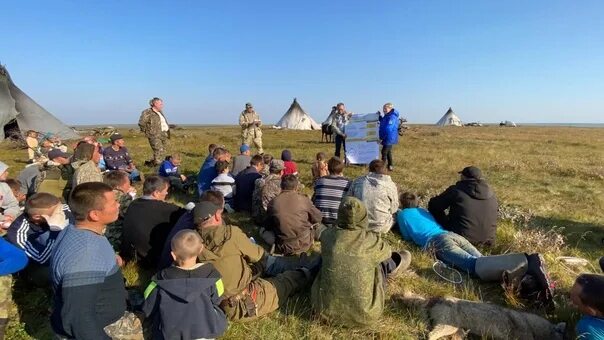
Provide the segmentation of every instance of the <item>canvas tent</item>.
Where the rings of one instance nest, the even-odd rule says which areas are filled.
[[[321,130],[321,125],[314,121],[314,119],[304,111],[298,102],[296,98],[294,98],[293,102],[288,110],[275,126],[279,128],[301,130]]]
[[[455,114],[451,108],[449,108],[447,112],[444,115],[436,124],[438,126],[461,126],[463,125],[461,119]]]
[[[74,139],[79,137],[75,131],[64,124],[29,97],[14,84],[8,72],[4,66],[0,65],[0,122],[2,129],[0,129],[0,138],[4,140],[7,132],[17,130],[23,133],[28,130],[33,130],[45,134],[50,134],[58,136],[64,139]]]

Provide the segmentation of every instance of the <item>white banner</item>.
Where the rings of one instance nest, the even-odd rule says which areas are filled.
[[[349,164],[367,164],[379,157],[379,130],[378,115],[374,113],[373,114],[353,115],[346,127],[346,157]]]

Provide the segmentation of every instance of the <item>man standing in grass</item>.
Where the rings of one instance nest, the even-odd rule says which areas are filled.
[[[257,148],[258,154],[264,154],[262,143],[262,132],[260,128],[262,124],[258,113],[254,109],[251,103],[245,103],[245,110],[241,112],[239,119],[239,124],[242,129],[242,144],[252,145],[252,141]]]
[[[51,325],[59,339],[108,339],[117,338],[142,339],[142,328],[140,320],[132,313],[126,311],[127,299],[123,276],[114,251],[103,233],[107,225],[118,218],[119,206],[111,187],[103,183],[91,182],[78,185],[71,194],[70,205],[76,221],[74,225],[69,225],[59,236],[51,256],[51,276],[53,284],[54,298]]]
[[[336,106],[336,114],[332,116],[331,125],[333,131],[336,135],[335,140],[335,157],[341,158],[341,149],[343,148],[346,153],[346,146],[345,141],[347,137],[345,129],[352,114],[347,112],[344,103],[338,103]]]
[[[379,129],[379,136],[382,146],[381,155],[382,153],[382,161],[387,162],[388,170],[393,172],[392,147],[398,143],[399,112],[393,108],[393,103],[386,103],[383,107],[383,115],[378,116],[380,124]]]
[[[169,133],[169,126],[165,117],[162,111],[163,107],[163,102],[160,98],[154,97],[149,101],[150,107],[142,112],[138,124],[141,132],[145,134],[153,151],[153,158],[145,163],[151,165],[159,165],[163,159],[163,156],[166,150]]]

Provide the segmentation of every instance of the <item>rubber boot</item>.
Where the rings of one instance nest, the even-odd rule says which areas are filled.
[[[411,262],[412,256],[410,252],[406,250],[403,250],[398,252],[392,252],[391,258],[394,262],[396,266],[391,271],[387,272],[387,277],[390,278],[396,277],[399,273],[405,270],[410,266]]]
[[[525,274],[528,266],[528,262],[525,253],[512,253],[510,254],[478,257],[476,260],[475,269],[476,274],[481,280],[495,282],[502,280],[504,272],[508,272],[508,275],[512,277],[521,276]]]

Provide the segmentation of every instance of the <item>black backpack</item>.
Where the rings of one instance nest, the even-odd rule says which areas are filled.
[[[505,289],[512,292],[517,296],[526,301],[538,307],[543,307],[549,310],[554,310],[554,305],[553,296],[556,283],[552,281],[548,273],[543,257],[539,253],[533,254],[525,254],[528,262],[526,273],[520,276],[509,275],[508,273],[504,273],[503,278],[503,284]]]

